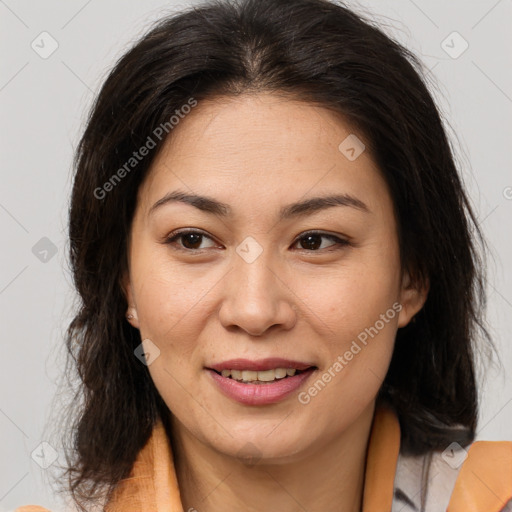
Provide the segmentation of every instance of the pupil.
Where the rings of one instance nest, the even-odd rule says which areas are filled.
[[[302,240],[301,244],[304,249],[316,249],[320,247],[321,245],[321,237],[318,235],[309,235],[305,237]],[[306,247],[305,247],[303,242],[305,242]],[[315,239],[316,241],[318,243],[315,243]]]
[[[198,248],[195,246],[200,245],[202,235],[199,234],[190,233],[182,235],[182,239],[183,245],[187,248],[191,249]],[[318,249],[321,245],[321,235],[308,235],[301,240],[301,246],[305,249]]]
[[[200,245],[200,243],[202,235],[191,233],[187,233],[189,234],[182,235],[183,237],[182,241],[184,246],[189,249],[198,248],[194,246],[196,245]]]

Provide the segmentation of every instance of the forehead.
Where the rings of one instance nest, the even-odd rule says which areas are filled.
[[[349,125],[339,114],[320,106],[290,97],[267,93],[241,95],[236,97],[220,97],[200,102],[196,108],[183,118],[173,130],[164,145],[162,156],[168,151],[172,151],[175,157],[203,160],[214,155],[216,162],[222,156],[224,163],[232,159],[236,162],[249,152],[258,159],[255,164],[267,158],[271,158],[277,166],[281,162],[318,160],[320,153],[324,152],[330,155],[339,151],[339,144],[348,136],[355,134]],[[310,145],[304,147],[306,140]]]
[[[141,189],[142,201],[148,208],[163,195],[177,188],[186,189],[193,193],[214,196],[220,200],[232,204],[236,194],[239,208],[270,204],[269,200],[285,203],[322,192],[343,193],[357,196],[368,205],[380,209],[378,203],[389,199],[385,182],[367,149],[363,138],[339,115],[323,107],[291,98],[266,93],[217,98],[201,102],[174,127],[151,167]]]

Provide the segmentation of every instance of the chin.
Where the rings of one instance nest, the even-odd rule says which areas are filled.
[[[205,440],[213,449],[223,454],[240,460],[248,465],[253,465],[257,463],[278,464],[295,461],[299,458],[301,453],[305,453],[314,441],[310,439],[311,433],[311,428],[300,428],[297,424],[293,424],[293,430],[287,429],[279,430],[286,422],[282,418],[277,421],[256,421],[256,425],[248,425],[245,420],[244,425],[227,430],[232,434],[232,437],[224,432],[221,438],[217,437]],[[307,438],[303,432],[309,432]]]

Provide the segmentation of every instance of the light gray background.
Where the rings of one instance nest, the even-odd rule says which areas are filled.
[[[22,504],[37,503],[57,511],[64,509],[45,483],[45,472],[31,459],[31,452],[46,440],[44,425],[50,413],[64,359],[61,340],[72,310],[73,293],[66,261],[66,218],[72,156],[86,113],[109,67],[150,24],[163,14],[195,2],[104,0],[40,1],[0,0],[0,38],[3,50],[0,77],[1,139],[0,223],[2,243],[0,269],[0,312],[3,339],[0,402],[0,511],[11,510]],[[489,320],[491,332],[501,355],[502,366],[490,366],[482,385],[483,401],[478,439],[512,440],[512,340],[512,247],[510,221],[512,210],[512,183],[511,160],[512,67],[510,63],[512,0],[442,1],[410,0],[348,2],[349,6],[375,17],[388,31],[421,56],[437,85],[435,93],[449,123],[465,180],[492,251],[489,268]],[[58,42],[58,49],[45,60],[30,47],[45,30]],[[452,54],[460,52],[463,41],[449,34],[456,30],[470,46],[456,59],[448,55],[441,46],[443,40]],[[46,236],[58,251],[53,257],[48,241],[38,242]]]

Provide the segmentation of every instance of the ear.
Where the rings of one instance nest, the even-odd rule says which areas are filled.
[[[405,327],[421,309],[425,303],[427,298],[430,286],[429,280],[411,279],[410,275],[407,271],[403,274],[400,296],[400,302],[402,306],[398,319],[398,328]]]
[[[123,293],[125,296],[128,306],[126,313],[126,318],[129,323],[135,328],[139,329],[139,323],[136,305],[134,299],[134,295],[133,290],[129,276],[128,272],[125,272],[120,282]]]

